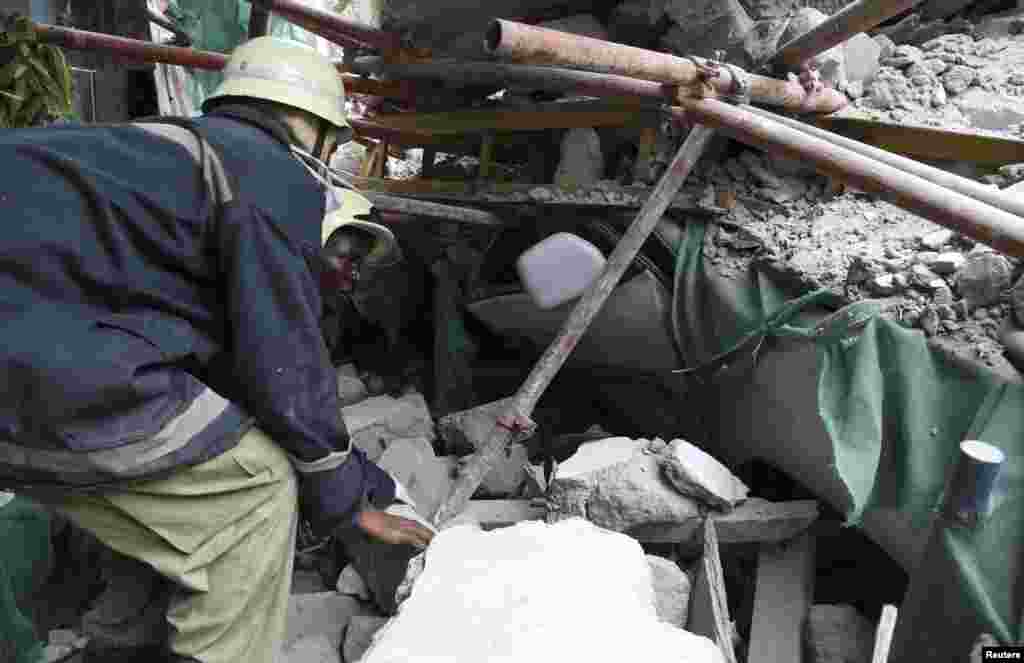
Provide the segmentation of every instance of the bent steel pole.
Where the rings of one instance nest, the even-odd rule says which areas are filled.
[[[840,110],[848,103],[845,95],[829,87],[816,92],[809,92],[796,80],[781,80],[747,73],[732,65],[718,66],[716,76],[708,78],[708,67],[715,64],[700,58],[686,58],[496,18],[486,32],[484,47],[488,53],[521,63],[560,65],[666,83],[685,89],[708,85],[717,95],[730,96],[738,93],[746,95],[754,102],[801,112],[830,113]]]
[[[919,4],[923,0],[862,0],[849,5],[808,32],[783,45],[768,62],[772,66],[796,70],[806,61],[862,32],[866,32],[883,22]]]
[[[1024,257],[1024,219],[1008,212],[835,144],[749,111],[714,99],[685,99],[680,101],[682,108],[673,108],[673,114],[720,129],[723,133],[744,143],[813,163],[818,170],[850,183],[863,191],[875,194],[891,203],[1015,257]]]
[[[1024,219],[1024,199],[1006,194],[994,188],[903,156],[788,118],[758,108],[748,107],[749,111],[771,120],[785,125],[857,153],[869,159],[873,159],[912,174],[1020,217]]]
[[[485,439],[472,441],[478,450],[460,472],[432,520],[440,528],[461,512],[525,419],[529,419],[538,401],[589,327],[676,195],[700,158],[715,132],[706,126],[695,125],[673,161],[611,254],[603,271],[588,287],[578,301],[556,337],[546,349],[512,399],[505,415],[497,421]]]

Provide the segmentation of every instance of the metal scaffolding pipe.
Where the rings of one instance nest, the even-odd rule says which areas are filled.
[[[495,19],[486,32],[484,47],[488,53],[522,63],[530,64],[567,66],[671,84],[682,87],[681,96],[687,93],[685,89],[700,86],[704,81],[701,69],[709,64],[707,60],[696,58],[691,59],[501,19]],[[849,102],[842,93],[830,88],[810,93],[796,80],[781,80],[747,73],[734,66],[718,67],[717,75],[708,81],[718,95],[731,95],[742,82],[749,83],[749,95],[752,102],[803,112],[832,113],[844,107]]]
[[[823,52],[847,40],[856,34],[872,29],[881,23],[919,4],[923,0],[861,0],[848,6],[808,32],[783,45],[769,61],[771,65],[796,71],[806,61]]]
[[[714,99],[685,99],[680,101],[682,108],[673,108],[673,114],[687,116],[690,120],[719,128],[722,132],[744,143],[797,159],[811,162],[821,171],[852,184],[861,190],[875,194],[891,203],[1015,257],[1024,257],[1024,219],[1008,212],[835,144],[752,112],[748,108],[732,106]]]
[[[180,47],[168,46],[106,34],[42,24],[33,24],[39,41],[72,50],[100,51],[135,61],[178,65],[207,70],[220,70],[226,65],[227,56],[220,53]]]
[[[399,35],[391,33],[344,19],[338,14],[317,9],[303,4],[295,0],[254,0],[254,4],[279,14],[296,24],[329,40],[344,46],[362,45],[387,51],[399,50],[402,46],[402,41]]]
[[[381,56],[358,57],[350,67],[351,72],[363,75],[380,75],[390,79],[403,80],[440,80],[466,85],[508,84],[554,92],[564,92],[587,96],[634,96],[665,101],[674,98],[674,88],[659,83],[623,76],[601,74],[557,67],[478,62],[439,61],[432,62],[400,64],[386,62]]]
[[[442,204],[367,191],[360,192],[377,208],[385,212],[427,217],[452,221],[472,225],[492,227],[501,227],[505,225],[499,217],[489,212],[470,208]]]
[[[903,156],[895,154],[796,120],[778,115],[762,109],[748,107],[749,111],[857,153],[865,157],[873,159],[930,181],[934,183],[978,200],[1024,219],[1024,200],[1017,197],[1008,195],[994,188]]]

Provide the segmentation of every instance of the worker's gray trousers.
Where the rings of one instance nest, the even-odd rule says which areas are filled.
[[[180,660],[193,659],[202,663],[276,663],[284,637],[298,517],[297,479],[286,455],[261,430],[253,429],[231,450],[203,464],[184,469],[162,480],[131,482],[99,495],[73,496],[45,500],[118,553],[149,566],[173,584],[166,611],[171,651]],[[127,647],[151,641],[153,621],[142,615],[95,614],[90,615],[93,630],[108,627],[111,633],[118,633]],[[134,595],[123,597],[126,604],[134,601],[144,610],[161,610],[158,587],[137,587]]]

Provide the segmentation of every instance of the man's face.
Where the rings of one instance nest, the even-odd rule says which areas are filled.
[[[342,228],[334,232],[323,250],[323,257],[330,267],[325,277],[327,288],[344,292],[353,292],[358,281],[360,269],[363,262],[372,249],[374,241],[373,237],[362,231],[352,228]]]

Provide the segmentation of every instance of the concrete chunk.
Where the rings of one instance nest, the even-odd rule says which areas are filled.
[[[433,513],[447,494],[451,484],[449,465],[444,461],[436,456],[430,442],[425,437],[393,440],[377,461],[378,465],[389,473],[407,489],[415,501],[419,512],[428,515]]]
[[[344,659],[346,663],[357,663],[368,649],[375,634],[388,622],[387,618],[372,616],[355,616],[350,621],[346,630],[343,648]]]
[[[338,648],[333,646],[331,640],[328,636],[321,634],[302,638],[282,651],[281,663],[341,663],[340,654]]]
[[[322,636],[326,638],[329,649],[335,652],[339,651],[343,627],[353,615],[368,614],[369,610],[355,599],[333,592],[323,592],[315,594],[293,595],[289,601],[287,627],[283,650],[286,660],[293,660],[297,662],[304,659],[290,658],[289,652],[299,646],[301,641]],[[314,643],[306,643],[301,646],[301,651],[324,651],[324,648]],[[318,660],[314,658],[305,660]]]
[[[411,393],[397,399],[386,395],[370,398],[350,406],[342,408],[342,415],[352,439],[356,446],[366,452],[371,460],[377,460],[392,440],[403,438],[413,438],[420,437],[432,442],[435,436],[433,422],[427,405],[422,395],[417,393]]]
[[[651,571],[654,590],[657,614],[660,620],[679,628],[685,628],[687,624],[689,602],[692,585],[689,575],[680,568],[678,564],[668,559],[653,555],[647,555],[647,560]]]

